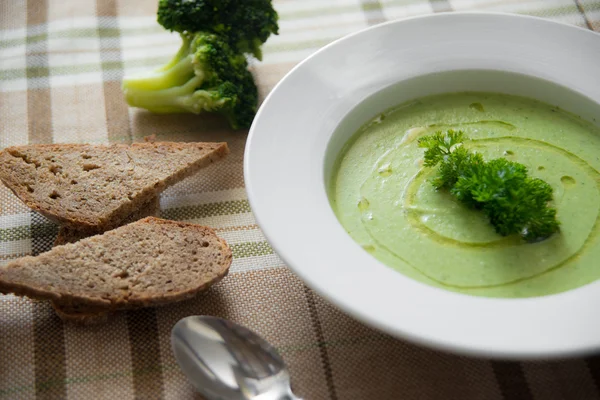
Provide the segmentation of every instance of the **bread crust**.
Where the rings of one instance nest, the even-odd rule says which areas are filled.
[[[74,243],[82,239],[104,233],[106,231],[102,229],[92,229],[88,230],[75,228],[71,226],[61,226],[57,236],[53,245],[54,246],[64,245],[68,243]],[[131,214],[121,223],[124,225],[131,223],[149,216],[153,216],[158,217],[160,212],[160,201],[158,197],[154,197],[140,207],[140,209]]]

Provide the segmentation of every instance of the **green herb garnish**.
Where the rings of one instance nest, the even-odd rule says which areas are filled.
[[[439,166],[439,175],[431,181],[435,188],[449,190],[459,201],[472,208],[482,210],[489,218],[497,233],[504,236],[516,233],[520,234],[526,241],[533,242],[545,239],[559,230],[559,223],[556,219],[556,210],[548,206],[548,202],[552,200],[552,188],[544,180],[528,177],[525,165],[500,158],[486,162],[480,154],[472,152],[463,147],[464,135],[461,131],[450,130],[445,133],[440,132],[419,139],[419,146],[425,148],[424,165],[430,167]]]

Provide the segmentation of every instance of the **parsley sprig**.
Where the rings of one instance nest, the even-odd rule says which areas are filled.
[[[556,218],[556,210],[548,206],[548,202],[552,200],[552,188],[544,180],[527,176],[527,169],[524,165],[501,158],[486,162],[480,154],[468,151],[463,145],[465,138],[462,131],[449,130],[445,133],[440,132],[419,139],[419,146],[425,148],[424,165],[428,167],[439,166],[439,175],[431,181],[435,188],[448,190],[461,202],[470,207],[483,211],[489,218],[496,231],[503,236],[518,233],[528,242],[540,241],[547,238],[559,230],[559,223]]]

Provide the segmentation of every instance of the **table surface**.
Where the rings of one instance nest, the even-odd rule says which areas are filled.
[[[154,133],[159,140],[184,141],[227,141],[232,151],[227,159],[167,190],[161,197],[161,215],[166,218],[210,225],[232,245],[234,257],[230,275],[200,298],[170,306],[118,314],[105,326],[79,327],[61,323],[47,303],[9,296],[0,296],[0,398],[13,399],[182,399],[199,398],[178,368],[170,350],[169,333],[177,319],[196,314],[218,315],[241,323],[263,335],[279,349],[290,368],[295,392],[306,399],[488,399],[600,399],[600,357],[544,362],[507,362],[461,357],[421,348],[370,329],[336,309],[306,287],[274,254],[254,220],[244,189],[242,158],[247,132],[232,132],[223,120],[214,116],[172,115],[158,116],[126,107],[119,84],[124,73],[159,65],[175,52],[180,38],[164,31],[155,21],[156,0],[4,0],[0,2],[0,148],[29,143],[132,143]],[[294,65],[330,41],[377,23],[406,17],[438,12],[472,10],[511,12],[535,15],[600,31],[600,0],[279,0],[274,3],[280,15],[280,33],[264,46],[264,61],[251,64],[262,99]],[[49,250],[57,231],[56,226],[27,208],[5,188],[0,186],[0,263]]]

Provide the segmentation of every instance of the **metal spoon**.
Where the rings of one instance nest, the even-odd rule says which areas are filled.
[[[198,391],[209,400],[301,400],[291,392],[289,375],[282,358],[273,347],[255,333],[230,321],[215,317],[205,316],[191,316],[178,321],[171,332],[171,343],[176,360],[186,376]]]

